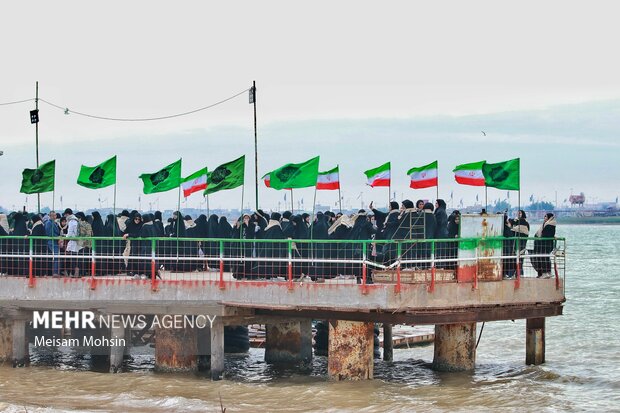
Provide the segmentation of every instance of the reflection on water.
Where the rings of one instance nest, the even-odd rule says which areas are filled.
[[[560,227],[557,235],[569,238],[570,252],[567,259],[567,303],[564,316],[547,319],[547,363],[542,366],[525,366],[525,321],[486,323],[477,353],[476,371],[472,373],[437,373],[430,368],[433,354],[432,346],[394,350],[395,362],[375,361],[375,380],[362,382],[331,382],[326,379],[327,358],[315,357],[311,366],[304,369],[279,367],[265,363],[263,350],[252,349],[248,355],[227,355],[225,380],[213,383],[206,375],[153,373],[154,350],[148,346],[134,348],[122,375],[93,372],[92,358],[65,347],[53,353],[40,348],[32,351],[32,367],[17,369],[0,365],[0,411],[18,412],[101,411],[147,412],[195,411],[220,412],[220,399],[227,412],[248,411],[288,412],[305,411],[347,412],[474,411],[620,411],[620,344],[616,338],[617,322],[620,316],[619,246],[620,227],[588,226]]]

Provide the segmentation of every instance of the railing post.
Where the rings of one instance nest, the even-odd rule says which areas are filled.
[[[367,243],[363,241],[362,250],[362,291],[363,295],[368,293],[367,284],[367,266],[366,262],[367,252]]]
[[[156,249],[156,240],[152,238],[151,243],[151,285],[152,291],[157,291],[156,269],[156,263],[155,259],[156,257],[155,253]]]
[[[33,239],[29,237],[29,273],[28,275],[29,279],[28,286],[31,288],[35,287],[34,286],[33,265]]]
[[[436,271],[435,264],[435,246],[436,248],[435,240],[431,240],[431,281],[429,289],[429,292],[434,292],[435,286]]]
[[[288,254],[288,266],[287,270],[288,286],[289,290],[293,290],[293,284],[292,263],[292,240],[288,238],[287,242]]]
[[[397,280],[395,292],[400,294],[401,288],[401,271],[402,249],[402,242],[398,240],[397,247]]]
[[[221,289],[225,289],[224,278],[224,259],[223,261],[224,255],[224,243],[221,239],[219,242],[219,254],[220,260],[219,265],[220,269],[219,278],[219,288]]]
[[[555,254],[553,254],[554,269],[555,277],[556,290],[559,290],[560,288],[560,284],[559,273],[557,263],[557,258]]]
[[[478,285],[478,281],[479,257],[479,251],[481,239],[477,239],[476,241],[475,256],[475,270],[473,276],[473,282],[472,289],[477,289]]]

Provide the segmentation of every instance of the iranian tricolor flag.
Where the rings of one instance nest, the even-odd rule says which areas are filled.
[[[455,174],[455,180],[459,183],[464,185],[477,186],[485,186],[485,178],[482,171],[483,165],[487,162],[485,161],[463,164],[456,166],[453,171]]]
[[[183,191],[183,196],[187,197],[193,193],[199,191],[207,189],[207,167],[200,170],[183,179],[181,186]]]
[[[433,187],[438,185],[438,161],[436,161],[424,166],[411,168],[407,173],[410,177],[410,187],[415,189],[419,189],[424,188]]]
[[[317,190],[335,190],[340,189],[339,180],[339,168],[338,166],[330,170],[323,172],[319,172],[316,187]]]
[[[368,170],[364,172],[368,180],[367,184],[373,187],[381,186],[388,187],[390,186],[391,168],[390,162],[388,162],[376,168]]]
[[[270,184],[270,174],[268,173],[261,178],[265,181],[264,182],[265,186],[269,188],[271,187]]]

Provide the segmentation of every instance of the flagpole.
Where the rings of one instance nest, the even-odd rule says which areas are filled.
[[[313,258],[313,234],[315,215],[315,211],[316,201],[317,189],[315,184],[315,188],[313,200],[313,204],[312,215],[310,233],[311,238],[310,249],[310,257]],[[302,224],[305,225],[305,222]]]
[[[113,192],[113,215],[114,215],[113,219],[116,220],[116,176],[115,178],[115,182]],[[112,236],[114,237],[117,235],[115,234],[116,224],[114,223],[112,224],[113,228],[113,232]]]
[[[52,209],[50,210],[55,211],[55,188],[53,191],[52,207]]]
[[[439,199],[439,175],[438,162],[437,165],[437,178],[436,195],[436,199]]]
[[[294,213],[293,195],[293,190],[291,187],[290,191],[291,205],[291,213]]]
[[[207,213],[208,218],[210,215],[210,209],[209,200],[209,196],[207,193],[206,197]]]
[[[339,181],[338,188],[339,206],[340,213],[342,213],[342,199],[340,186],[340,182]]]
[[[487,210],[488,206],[488,187],[489,186],[485,185],[485,211]]]

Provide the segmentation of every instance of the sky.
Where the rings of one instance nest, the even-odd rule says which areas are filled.
[[[210,195],[210,206],[239,208],[243,191],[244,207],[254,207],[254,117],[245,90],[257,81],[258,177],[288,162],[301,162],[319,154],[323,171],[340,164],[345,207],[388,203],[388,189],[366,187],[364,170],[392,161],[392,199],[435,199],[435,189],[409,190],[407,169],[439,160],[439,197],[469,204],[485,194],[482,189],[455,184],[451,170],[457,164],[482,160],[495,162],[521,157],[522,199],[562,201],[571,193],[584,192],[591,201],[613,201],[620,193],[620,116],[620,57],[614,52],[620,33],[616,20],[618,6],[611,2],[427,2],[409,1],[377,2],[355,1],[298,3],[279,1],[243,2],[120,2],[36,1],[5,4],[0,20],[3,66],[0,81],[0,104],[33,98],[37,80],[41,99],[69,109],[69,113],[40,101],[39,154],[41,163],[56,158],[56,192],[41,195],[42,205],[51,205],[81,209],[112,205],[113,189],[91,190],[75,185],[81,163],[92,166],[118,154],[117,207],[175,209],[179,195],[174,191],[152,195],[141,194],[140,173],[153,172],[182,157],[184,176],[206,166],[211,168],[246,154],[246,187]],[[0,172],[0,205],[9,209],[27,204],[30,210],[36,208],[36,195],[19,194],[22,169],[35,167],[35,127],[28,122],[34,102],[0,106]],[[147,118],[177,114],[210,105],[240,93],[239,97],[195,114],[151,122],[114,122],[81,116],[71,111],[116,118]],[[260,207],[269,210],[284,204],[284,191],[270,190],[259,183]],[[311,188],[294,191],[294,199],[309,210],[315,193]],[[317,204],[334,207],[339,195],[330,191],[318,191]],[[181,207],[204,207],[204,198],[197,193],[181,203]],[[489,200],[506,199],[507,192],[489,189]],[[516,192],[509,199],[516,205]]]

